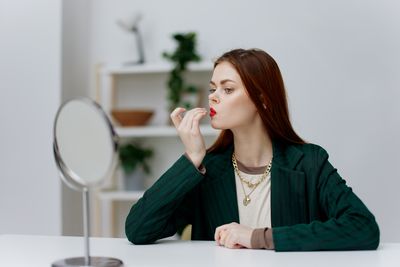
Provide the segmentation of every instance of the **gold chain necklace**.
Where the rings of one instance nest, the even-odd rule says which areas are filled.
[[[263,174],[259,180],[255,183],[253,183],[243,178],[240,173],[237,164],[236,158],[234,152],[232,155],[232,162],[234,169],[240,180],[242,186],[243,192],[245,196],[243,200],[243,205],[246,206],[251,202],[251,200],[250,196],[255,190],[262,181],[266,179],[266,178],[269,174],[272,166],[272,158],[268,165],[265,172]],[[252,189],[247,195],[243,183],[246,183],[249,188],[253,188]]]

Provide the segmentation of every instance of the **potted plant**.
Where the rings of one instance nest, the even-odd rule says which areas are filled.
[[[185,81],[184,74],[187,68],[188,63],[193,62],[197,62],[201,60],[200,56],[196,50],[196,33],[192,32],[187,33],[177,33],[173,35],[173,39],[177,42],[177,47],[175,51],[171,53],[164,52],[162,56],[172,62],[174,66],[169,75],[167,83],[169,91],[168,90],[169,111],[171,111],[178,106],[182,106],[186,108],[191,108],[193,104],[183,98],[185,94],[193,95],[197,93],[199,89],[196,86],[189,84]]]
[[[125,175],[125,189],[130,190],[144,190],[144,174],[149,174],[151,171],[148,161],[153,155],[153,150],[149,148],[145,148],[137,143],[128,143],[120,146],[118,152],[119,156],[120,164]]]

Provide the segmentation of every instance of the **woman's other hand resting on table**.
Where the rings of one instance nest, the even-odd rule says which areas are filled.
[[[229,248],[251,248],[251,238],[253,231],[253,229],[249,227],[233,222],[233,223],[223,225],[216,228],[215,235],[215,240],[218,245],[223,246]]]

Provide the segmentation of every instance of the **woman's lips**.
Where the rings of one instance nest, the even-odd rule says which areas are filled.
[[[212,108],[210,108],[210,114],[209,112],[210,116],[211,117],[212,117],[216,115],[218,113]]]

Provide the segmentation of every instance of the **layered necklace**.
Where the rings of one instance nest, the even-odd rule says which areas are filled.
[[[235,171],[241,182],[243,192],[245,196],[243,200],[243,206],[247,206],[251,201],[250,195],[253,193],[260,183],[266,179],[270,173],[270,172],[272,165],[272,158],[270,161],[265,171],[262,175],[258,181],[254,182],[247,180],[242,177],[240,173],[237,165],[237,161],[234,153],[233,152],[232,157],[232,163]],[[251,190],[248,194],[246,192],[244,186],[245,183]]]

